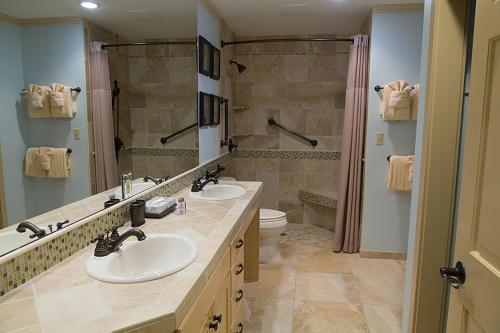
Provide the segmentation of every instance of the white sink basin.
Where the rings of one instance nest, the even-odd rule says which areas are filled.
[[[156,185],[155,183],[151,181],[147,182],[141,182],[133,182],[132,185],[132,190],[129,196],[130,197],[140,193],[146,190],[151,188]],[[123,199],[121,185],[115,192],[114,194],[116,198]]]
[[[240,186],[234,185],[224,184],[210,185],[205,186],[202,191],[198,192],[190,192],[191,196],[198,199],[209,200],[224,200],[233,199],[241,197],[246,194],[246,189]]]
[[[87,274],[93,278],[104,282],[119,283],[132,283],[148,281],[161,278],[177,272],[189,266],[197,258],[197,247],[195,243],[188,238],[181,236],[169,234],[152,234],[142,241],[138,241],[133,238],[124,242],[119,250],[104,257],[90,257],[87,262],[86,267]]]

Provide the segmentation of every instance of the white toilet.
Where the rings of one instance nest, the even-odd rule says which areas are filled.
[[[281,254],[278,245],[280,234],[284,232],[286,229],[287,222],[286,213],[280,211],[268,209],[260,209],[260,263],[268,263],[277,261],[281,259]]]

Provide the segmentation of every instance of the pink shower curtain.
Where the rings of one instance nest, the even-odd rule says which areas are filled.
[[[353,253],[359,251],[362,178],[362,162],[363,156],[364,134],[368,72],[369,37],[365,35],[356,35],[350,51],[346,94],[341,165],[341,173],[334,239],[334,251]]]
[[[117,165],[115,155],[114,140],[113,117],[111,107],[111,93],[109,73],[107,52],[101,48],[102,43],[98,42],[91,42],[89,47],[90,55],[91,87],[91,96],[93,123],[94,144],[96,173],[96,180],[97,192],[101,192],[118,185],[118,176]]]

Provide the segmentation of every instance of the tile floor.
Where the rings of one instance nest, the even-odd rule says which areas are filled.
[[[337,254],[331,252],[333,233],[315,226],[290,224],[286,236],[280,237],[280,246],[283,258],[278,262],[261,265],[260,282],[246,284],[247,301],[245,333],[288,333],[292,332],[309,333],[355,333],[359,332],[378,333],[400,333],[405,265],[406,261],[361,258],[358,254]]]

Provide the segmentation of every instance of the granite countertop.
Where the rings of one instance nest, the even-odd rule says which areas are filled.
[[[183,196],[187,204],[187,214],[183,215],[172,214],[160,219],[147,219],[146,224],[140,227],[147,235],[154,233],[171,233],[185,236],[195,241],[198,246],[198,256],[194,263],[179,272],[161,279],[136,284],[115,284],[100,282],[89,277],[85,271],[85,264],[88,257],[93,255],[93,245],[60,263],[16,289],[0,298],[0,332],[42,332],[46,333],[59,332],[111,332],[156,319],[165,318],[172,332],[178,327],[222,256],[230,241],[243,222],[242,215],[247,212],[258,199],[262,190],[262,182],[235,182],[247,189],[247,194],[241,198],[221,201],[206,201],[189,197],[189,187],[177,193],[175,197]],[[126,229],[121,227],[120,233]]]

